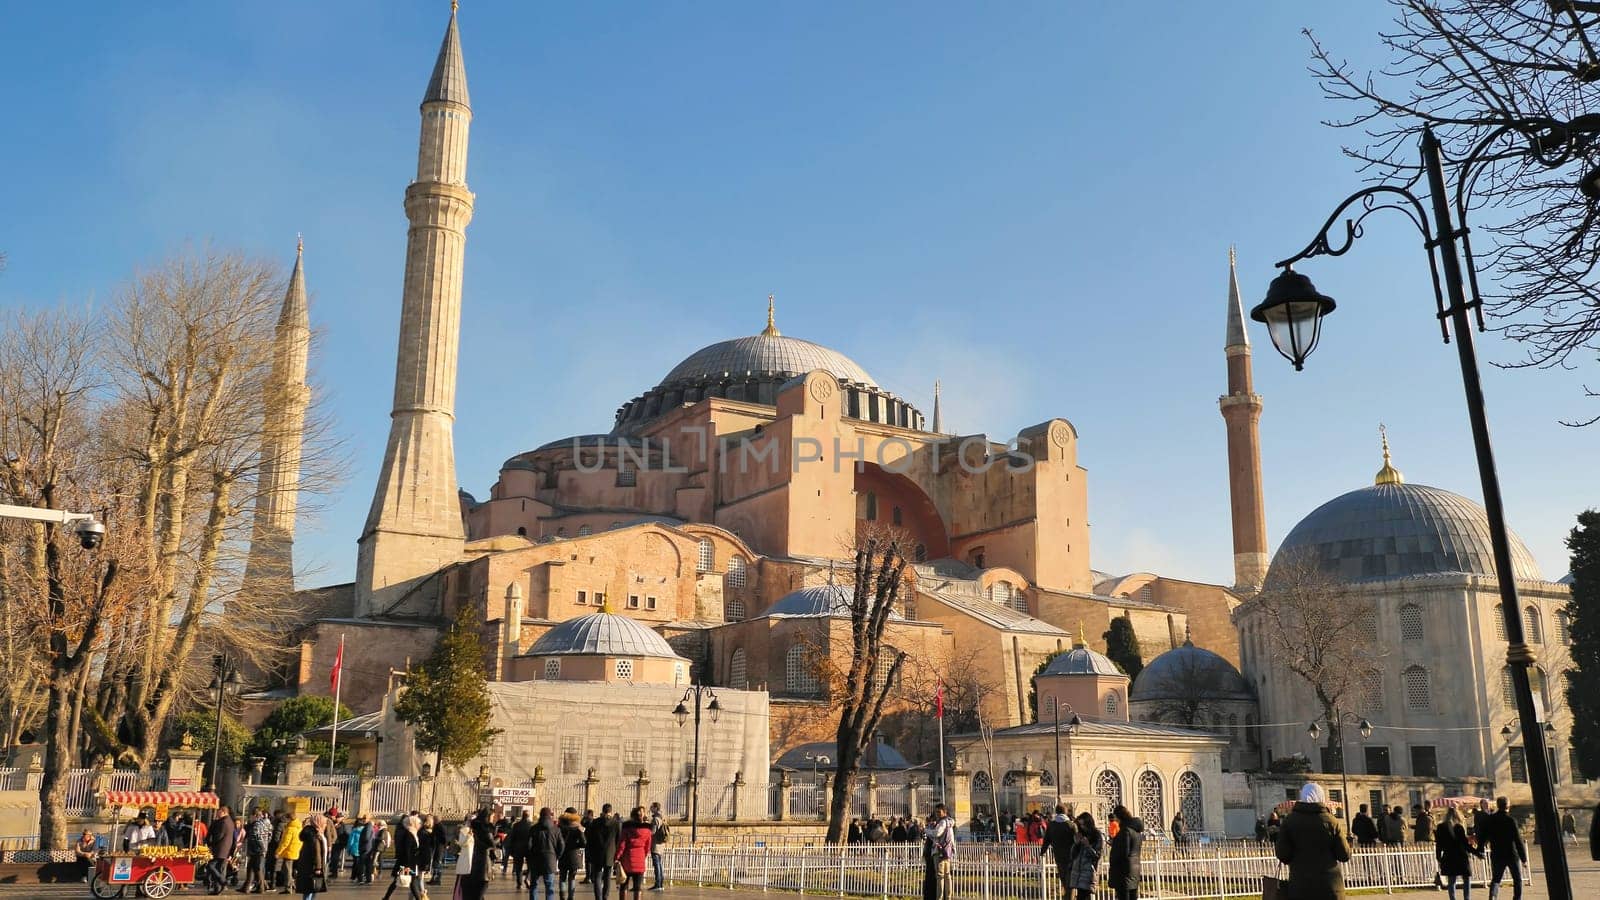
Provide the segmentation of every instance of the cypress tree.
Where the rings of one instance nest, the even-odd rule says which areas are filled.
[[[1570,654],[1574,667],[1568,672],[1566,696],[1574,718],[1572,741],[1578,767],[1588,779],[1600,778],[1600,512],[1589,510],[1579,514],[1576,526],[1565,541],[1571,553],[1571,570],[1573,582],[1567,608],[1571,621],[1572,643]]]
[[[459,768],[479,754],[500,731],[490,727],[492,712],[482,645],[476,629],[476,609],[465,605],[426,660],[408,674],[405,690],[395,705],[396,716],[414,729],[416,745],[419,751],[436,753],[439,762]]]
[[[1119,666],[1130,680],[1137,678],[1144,665],[1141,657],[1139,645],[1131,620],[1125,615],[1111,619],[1109,630],[1102,635],[1107,644],[1106,656]]]

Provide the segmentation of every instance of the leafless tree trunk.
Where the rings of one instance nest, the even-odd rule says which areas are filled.
[[[1493,280],[1482,284],[1484,299],[1508,336],[1522,343],[1528,352],[1519,365],[1554,366],[1566,364],[1573,353],[1600,347],[1600,231],[1596,230],[1597,208],[1576,187],[1578,179],[1600,163],[1600,142],[1581,143],[1569,159],[1552,149],[1545,155],[1555,168],[1529,155],[1524,137],[1491,135],[1505,125],[1543,119],[1565,122],[1600,111],[1595,35],[1600,19],[1592,4],[1555,0],[1390,0],[1396,11],[1395,26],[1378,36],[1390,58],[1378,72],[1359,72],[1312,36],[1313,72],[1329,98],[1351,102],[1358,112],[1328,124],[1362,130],[1366,140],[1345,150],[1378,181],[1414,183],[1420,174],[1416,145],[1423,127],[1432,127],[1444,146],[1446,159],[1462,159],[1487,140],[1487,162],[1468,202],[1491,214],[1481,232],[1490,236],[1479,257]]]

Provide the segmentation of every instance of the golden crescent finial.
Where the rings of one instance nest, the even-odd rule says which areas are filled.
[[[1404,484],[1404,475],[1396,468],[1392,464],[1390,448],[1387,440],[1386,427],[1380,422],[1380,437],[1383,460],[1383,466],[1374,478],[1374,485],[1397,484]]]
[[[773,337],[781,336],[781,334],[775,325],[775,294],[769,293],[768,301],[767,322],[766,326],[761,333],[762,336]]]

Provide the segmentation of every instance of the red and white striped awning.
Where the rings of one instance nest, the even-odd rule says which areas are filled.
[[[216,809],[219,805],[219,798],[215,793],[209,792],[135,791],[123,791],[113,790],[106,793],[107,805],[141,807],[161,805],[184,808]]]
[[[1453,797],[1442,797],[1434,798],[1431,802],[1432,808],[1473,808],[1487,799],[1473,796],[1457,796]]]

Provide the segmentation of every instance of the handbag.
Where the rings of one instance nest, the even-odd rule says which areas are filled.
[[[1287,883],[1275,876],[1262,876],[1262,900],[1287,900]]]
[[[409,889],[412,883],[413,877],[409,869],[402,868],[397,871],[395,878],[395,884],[400,888],[405,889]]]

